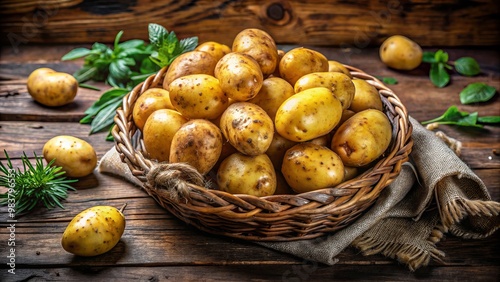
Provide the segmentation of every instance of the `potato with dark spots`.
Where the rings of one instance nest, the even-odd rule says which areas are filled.
[[[392,137],[392,126],[386,115],[381,111],[373,109],[368,109],[355,114],[341,125],[336,131],[332,139],[331,149],[338,154],[346,166],[361,167],[368,165],[375,160],[382,156],[390,144]]]
[[[339,72],[344,74],[348,76],[348,77],[352,79],[353,77],[350,71],[341,63],[337,61],[331,60],[329,60],[328,63],[329,67],[328,71],[331,72]]]
[[[300,92],[304,90],[316,87],[325,87],[331,90],[332,92],[338,99],[341,102],[343,110],[348,109],[354,97],[355,93],[355,86],[351,78],[346,75],[342,73],[336,72],[316,72],[314,73],[307,74],[298,79],[294,86],[294,89],[296,93]]]
[[[170,90],[169,88],[171,82],[180,77],[193,74],[205,74],[213,76],[216,64],[217,64],[218,60],[209,53],[201,51],[194,50],[182,54],[175,58],[169,66],[164,78],[163,86],[166,90]]]
[[[199,51],[203,51],[212,55],[212,56],[216,61],[220,60],[223,56],[231,52],[232,51],[230,47],[224,44],[218,42],[212,41],[208,41],[202,43],[195,48],[195,50]]]
[[[384,64],[391,68],[399,70],[412,70],[416,68],[420,65],[422,61],[423,53],[422,48],[415,42],[407,37],[400,35],[393,35],[386,39],[381,45],[379,50],[379,54],[380,58]]]
[[[277,182],[275,170],[269,157],[265,154],[250,156],[238,152],[229,156],[223,160],[217,172],[217,183],[221,191],[223,191],[234,194],[242,194],[253,195],[259,197],[273,195],[276,189]]]
[[[39,68],[32,72],[27,79],[27,89],[32,98],[39,103],[51,107],[56,107],[66,105],[74,101],[78,91],[78,82],[72,75],[65,73],[56,71],[49,68]]]
[[[286,151],[298,143],[285,138],[280,135],[279,133],[275,132],[271,144],[267,150],[266,153],[268,155],[272,162],[275,168],[280,168],[282,164]]]
[[[329,133],[339,122],[342,114],[342,106],[340,102],[332,93],[328,88],[322,87],[315,87],[299,92],[287,99],[279,108],[276,114],[275,121],[276,131],[282,136],[292,141],[298,142],[302,142],[311,140]]]
[[[262,30],[254,28],[248,28],[239,32],[233,40],[232,51],[234,52],[238,52],[250,55],[258,63],[263,74],[266,77],[274,72],[278,64],[278,60],[279,58],[276,44],[273,38],[266,32]]]
[[[223,138],[220,129],[212,123],[203,119],[193,119],[182,125],[178,131],[174,134],[171,145],[169,161],[173,163],[186,163],[194,167],[203,175],[207,174],[214,166],[217,162],[221,154]]]
[[[273,139],[274,131],[274,127],[273,122],[264,110],[257,105],[247,102],[238,102],[229,106],[222,115],[220,121],[220,128],[225,138],[240,152],[244,154],[253,156],[263,154],[267,151]]]
[[[264,109],[271,119],[274,120],[277,111],[281,104],[287,99],[295,94],[293,87],[286,81],[278,77],[271,77],[264,80],[261,88],[257,96],[248,101],[257,105]]]
[[[97,165],[97,156],[95,151],[91,144],[84,140],[71,136],[65,135],[61,135],[52,138],[45,143],[42,150],[43,152],[44,159],[48,162],[55,160],[53,165],[61,167],[67,177],[80,178],[91,174]]]
[[[141,130],[143,130],[144,125],[148,117],[155,111],[159,109],[174,109],[174,108],[170,100],[169,92],[167,90],[160,88],[150,88],[143,93],[139,96],[134,105],[133,112],[133,119],[136,126]]]
[[[298,47],[291,50],[285,53],[280,61],[279,66],[280,76],[284,79],[288,81],[291,85],[295,85],[296,81],[301,77],[307,74],[315,72],[327,72],[329,68],[328,59],[322,54],[314,50],[302,47]]]
[[[259,65],[251,56],[243,53],[233,52],[221,58],[218,62],[215,69],[215,76],[220,82],[221,87],[224,92],[231,99],[238,101],[247,101],[255,97],[259,92],[263,83],[264,77]]]
[[[327,147],[308,142],[295,145],[286,152],[281,169],[284,177],[287,182],[294,191],[298,193],[302,193],[335,186],[343,181],[345,172],[343,163],[339,156]]]
[[[96,256],[108,252],[118,243],[124,232],[126,224],[125,217],[122,213],[124,206],[121,211],[111,206],[94,206],[83,211],[76,215],[67,226],[62,236],[61,243],[63,249],[70,253],[80,256]]]
[[[227,96],[226,96],[221,87],[218,79],[210,75],[202,74],[191,74],[175,79],[170,85],[170,100],[175,109],[185,117],[189,119],[215,119],[221,115],[229,105]]]
[[[355,112],[359,112],[368,109],[376,109],[382,112],[383,108],[383,105],[381,97],[377,89],[366,81],[361,79],[354,79],[353,82],[355,86],[355,94],[350,106],[349,109]]]

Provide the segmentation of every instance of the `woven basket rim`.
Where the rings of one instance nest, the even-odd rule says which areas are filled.
[[[187,196],[182,202],[172,202],[171,194],[151,186],[147,179],[147,173],[158,164],[142,154],[144,147],[140,134],[132,119],[132,111],[134,103],[141,94],[150,88],[161,87],[167,66],[138,85],[124,97],[122,105],[116,112],[115,125],[112,131],[116,148],[122,160],[128,167],[134,177],[144,184],[142,188],[162,206],[182,220],[210,233],[251,240],[270,241],[285,241],[314,238],[344,227],[348,223],[323,227],[307,226],[303,233],[300,228],[303,216],[304,222],[313,221],[322,217],[334,217],[349,221],[350,217],[357,217],[373,203],[383,189],[391,183],[399,174],[402,164],[407,161],[413,145],[411,136],[412,128],[406,108],[394,92],[377,78],[355,67],[344,64],[354,78],[363,79],[376,88],[383,99],[385,111],[391,122],[393,129],[393,136],[391,144],[385,155],[359,176],[333,187],[297,194],[258,197],[244,194],[232,194],[217,190],[208,189],[202,185],[187,183]],[[284,236],[279,228],[268,231],[269,226],[277,226],[286,221],[286,225],[297,226],[296,235]],[[243,228],[233,230],[231,226],[244,223],[251,227],[255,225],[259,232],[253,233]],[[228,226],[226,231],[211,226],[214,220],[219,220]],[[188,164],[177,169],[196,170]]]

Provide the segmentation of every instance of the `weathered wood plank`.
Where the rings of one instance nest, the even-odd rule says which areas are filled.
[[[381,1],[346,2],[342,1],[275,1],[265,2],[252,0],[238,1],[150,1],[144,0],[101,3],[97,5],[92,1],[47,1],[27,1],[17,5],[14,1],[4,1],[0,4],[2,33],[0,39],[2,43],[9,44],[15,48],[25,44],[38,43],[88,43],[96,41],[111,42],[118,31],[125,30],[124,39],[133,38],[147,39],[147,24],[153,22],[164,25],[167,29],[175,31],[180,37],[199,36],[201,40],[214,40],[229,44],[239,31],[247,27],[257,27],[267,30],[280,43],[330,45],[363,47],[374,44],[378,44],[389,35],[396,34],[409,35],[423,45],[472,46],[487,45],[492,46],[500,44],[498,16],[499,6],[498,1],[478,1],[465,3],[453,0],[435,2],[421,1]]]

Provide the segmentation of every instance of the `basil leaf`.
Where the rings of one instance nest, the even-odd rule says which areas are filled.
[[[468,57],[464,57],[457,59],[455,62],[455,70],[459,73],[466,76],[474,76],[480,73],[480,67],[478,63],[474,58]]]
[[[198,43],[198,37],[192,37],[188,38],[182,39],[180,41],[180,46],[182,50],[182,53],[194,50],[197,47]]]
[[[153,63],[150,58],[145,58],[141,63],[139,70],[140,73],[143,74],[149,74],[155,72],[156,72],[159,70],[159,66]]]
[[[435,58],[435,52],[433,52],[425,51],[424,53],[423,51],[422,61],[426,63],[435,63],[437,62]]]
[[[485,102],[491,99],[496,93],[496,89],[493,87],[481,82],[475,82],[477,83],[472,83],[466,86],[460,93],[460,100],[462,104],[468,104],[480,102]]]
[[[485,116],[481,117],[478,117],[477,121],[480,123],[492,124],[496,124],[500,123],[500,116]]]
[[[111,88],[103,93],[100,98],[89,107],[84,113],[87,115],[94,115],[102,108],[107,105],[109,101],[113,100],[117,97],[121,98],[126,95],[129,91],[128,89],[120,88]]]
[[[396,78],[390,77],[383,77],[382,79],[383,83],[390,85],[394,85],[398,83],[398,80]]]
[[[163,43],[166,38],[168,34],[168,31],[162,26],[158,24],[152,23],[151,22],[148,26],[149,39],[150,43],[156,46],[157,48],[163,45]]]
[[[422,122],[420,124],[427,124],[435,122],[442,124],[456,125],[460,126],[483,127],[481,124],[477,124],[478,116],[478,112],[470,113],[464,111],[460,111],[457,106],[453,105],[448,108],[443,115],[437,118]]]
[[[71,60],[72,60],[86,56],[92,51],[86,48],[76,48],[65,54],[61,59],[62,61]]]
[[[138,48],[143,47],[145,43],[143,40],[137,39],[133,39],[131,40],[125,41],[121,43],[118,44],[118,47],[125,50],[134,48],[134,49]]]
[[[437,63],[435,63],[431,64],[430,75],[430,79],[432,83],[436,86],[440,88],[444,87],[449,83],[450,79],[450,77],[445,68],[445,64],[441,62]]]
[[[116,113],[115,113],[117,108],[121,105],[122,101],[121,99],[115,99],[117,100],[107,106],[100,111],[99,112],[92,121],[91,126],[90,134],[92,134],[100,131],[110,126],[114,123],[114,119],[113,118]]]
[[[447,63],[449,58],[448,53],[447,53],[442,50],[438,50],[435,54],[435,58],[436,62]]]

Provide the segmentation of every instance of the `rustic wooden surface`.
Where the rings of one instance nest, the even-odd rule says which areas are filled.
[[[182,38],[190,36],[199,36],[202,41],[213,40],[228,43],[241,30],[246,27],[258,27],[267,30],[278,42],[292,44],[308,44],[364,47],[379,44],[384,39],[393,34],[409,35],[421,45],[430,46],[444,45],[449,46],[491,46],[500,44],[500,2],[496,0],[476,1],[445,0],[439,1],[411,1],[401,0],[379,1],[374,0],[360,1],[331,1],[315,0],[311,1],[287,0],[266,1],[250,0],[237,0],[225,1],[215,0],[179,1],[165,0],[161,1],[135,0],[112,1],[74,0],[55,1],[49,0],[2,0],[0,4],[0,42],[10,44],[18,48],[23,45],[35,43],[74,43],[112,42],[116,33],[122,29],[126,31],[123,38],[147,38],[147,24],[153,22],[163,25],[169,30],[173,30]]]
[[[0,281],[79,281],[92,279],[98,281],[124,281],[128,280],[151,281],[318,281],[336,280],[385,281],[411,281],[415,280],[436,281],[498,281],[500,277],[500,231],[483,240],[464,240],[449,235],[437,246],[447,254],[443,265],[435,262],[412,273],[405,266],[382,256],[363,257],[356,249],[348,248],[338,256],[339,263],[333,266],[312,263],[247,242],[205,234],[183,223],[165,211],[140,189],[113,176],[96,173],[76,183],[77,192],[70,192],[64,209],[40,210],[19,218],[15,228],[16,250],[16,275],[9,274],[7,262],[7,240],[9,236],[6,207],[0,207]],[[13,48],[2,48],[0,67],[0,149],[6,149],[14,160],[14,165],[19,165],[22,152],[41,154],[41,148],[48,139],[58,134],[68,134],[88,140],[95,148],[99,158],[114,144],[104,141],[105,133],[88,136],[89,126],[78,123],[85,109],[100,96],[100,92],[80,89],[75,103],[61,108],[47,108],[33,101],[26,90],[25,79],[32,70],[44,66],[67,72],[75,71],[82,61],[60,62],[60,57],[76,45],[59,45],[55,46],[24,46],[17,54]],[[403,73],[388,69],[379,62],[376,48],[343,49],[314,47],[329,57],[359,68],[373,75],[396,77],[400,83],[391,87],[407,107],[410,115],[421,121],[440,116],[451,104],[460,105],[458,93],[468,82],[483,81],[500,89],[500,59],[494,49],[448,49],[451,59],[468,55],[476,57],[484,72],[477,77],[471,78],[452,75],[452,84],[442,89],[434,88],[428,78],[428,68],[424,65],[412,72]],[[108,253],[92,258],[76,257],[64,251],[60,245],[60,237],[71,218],[83,209],[96,205],[120,206],[125,202],[129,203],[125,213],[127,220],[126,230],[119,244]],[[500,201],[500,156],[493,153],[500,150],[500,127],[488,126],[480,131],[449,126],[440,126],[441,130],[463,142],[463,160],[484,180],[494,200]],[[467,111],[479,111],[481,115],[500,115],[498,94],[491,102],[459,107]],[[6,160],[2,150],[0,160]]]

